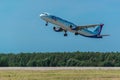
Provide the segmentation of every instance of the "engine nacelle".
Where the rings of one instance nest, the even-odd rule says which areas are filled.
[[[54,27],[53,27],[53,30],[56,32],[62,32],[64,30],[61,28],[56,27],[58,28]]]

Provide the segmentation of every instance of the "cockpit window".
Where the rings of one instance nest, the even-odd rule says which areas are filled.
[[[45,13],[45,15],[49,15],[47,14]]]
[[[43,13],[41,14],[48,15],[48,13],[47,13]]]

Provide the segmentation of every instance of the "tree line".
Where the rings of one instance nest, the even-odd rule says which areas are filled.
[[[118,52],[109,52],[111,53],[107,52],[106,53],[98,52],[81,52],[77,51],[79,52],[63,52],[59,53],[61,52],[47,53],[26,53],[12,54],[14,53],[6,54],[2,54],[1,52],[0,57],[0,67],[46,67],[44,66],[50,67],[54,67],[59,66],[57,67],[61,66],[70,67],[74,66],[75,67],[79,66],[83,67],[81,66],[92,67],[116,67],[120,66],[120,53]]]

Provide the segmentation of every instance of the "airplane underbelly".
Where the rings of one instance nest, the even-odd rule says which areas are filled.
[[[69,25],[67,24],[61,23],[61,22],[49,19],[48,22],[52,23],[62,28],[63,29],[74,33],[77,32],[81,35],[88,36],[93,36],[94,34],[89,32],[85,30],[81,30],[77,31],[75,30],[71,30],[70,26],[69,28],[70,23]]]
[[[72,32],[74,32],[70,30],[72,29],[69,27],[71,24],[62,22],[63,21],[57,21],[50,19],[45,20],[47,21],[60,27],[65,30]]]
[[[73,30],[69,30],[69,31],[74,33],[77,32],[81,35],[88,36],[93,36],[95,34],[82,30],[77,31]]]
[[[64,24],[57,21],[54,21],[54,20],[50,22],[62,28],[63,29],[68,30],[68,29],[67,25]]]
[[[82,30],[77,32],[80,34],[86,36],[93,36],[95,34]]]

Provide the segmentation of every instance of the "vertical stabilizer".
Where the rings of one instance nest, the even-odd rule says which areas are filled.
[[[100,35],[100,34],[102,30],[102,26],[103,28],[104,24],[100,24],[94,31],[95,34]]]

